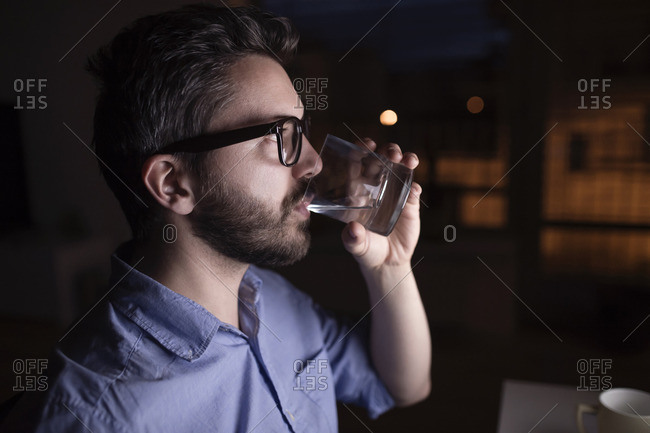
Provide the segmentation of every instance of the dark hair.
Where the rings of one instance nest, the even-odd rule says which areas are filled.
[[[263,54],[275,59],[284,66],[292,59],[299,37],[288,19],[276,16],[253,7],[231,8],[208,5],[193,5],[139,19],[119,33],[108,46],[102,48],[88,60],[87,70],[99,80],[100,88],[94,119],[94,144],[104,178],[120,203],[136,239],[145,239],[153,222],[159,220],[162,208],[150,195],[141,179],[141,170],[146,159],[164,145],[204,133],[212,117],[233,98],[233,77],[229,76],[229,70],[236,61],[249,54]],[[203,155],[178,154],[180,161],[195,172],[200,169]]]

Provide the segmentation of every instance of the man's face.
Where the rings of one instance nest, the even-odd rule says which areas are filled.
[[[303,135],[301,159],[292,167],[284,167],[278,159],[277,142],[270,135],[213,151],[206,162],[210,175],[208,179],[200,179],[202,192],[194,211],[189,215],[194,233],[216,251],[242,262],[266,266],[279,266],[291,264],[305,256],[309,247],[310,238],[308,230],[309,214],[302,200],[308,179],[320,171],[320,160],[308,140]],[[236,84],[233,101],[212,120],[210,127],[211,132],[225,131],[269,122],[290,116],[302,118],[303,108],[284,69],[275,61],[265,56],[249,55],[233,66],[231,74]]]

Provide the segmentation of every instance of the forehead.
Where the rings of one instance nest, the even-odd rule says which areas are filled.
[[[280,118],[289,116],[302,117],[303,108],[299,98],[293,87],[292,83],[282,66],[275,60],[266,56],[253,54],[242,58],[231,67],[230,76],[234,86],[233,97],[226,107],[215,116],[210,125],[212,130],[226,130],[271,121]]]

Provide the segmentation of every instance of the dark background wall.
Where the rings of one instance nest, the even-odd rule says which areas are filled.
[[[355,134],[397,143],[421,156],[416,178],[424,186],[423,231],[413,262],[423,259],[414,269],[430,320],[434,349],[432,397],[413,408],[393,411],[374,422],[340,407],[341,431],[361,431],[358,415],[372,431],[430,431],[435,424],[445,431],[487,431],[496,429],[502,380],[509,378],[579,386],[579,359],[612,360],[612,384],[650,390],[650,379],[641,373],[649,361],[650,307],[650,80],[650,7],[643,1],[380,1],[268,1],[256,4],[292,19],[303,34],[299,54],[289,73],[301,83],[319,83],[320,87],[301,92],[304,100],[313,102],[314,143],[319,144],[327,131],[351,140]],[[0,7],[1,54],[0,83],[3,205],[0,228],[0,399],[11,397],[17,378],[11,364],[17,359],[43,358],[72,322],[104,293],[110,253],[130,235],[116,201],[101,178],[91,146],[95,88],[82,66],[86,58],[135,18],[187,3],[179,1],[23,2],[4,2]],[[368,308],[364,287],[354,264],[337,241],[342,225],[315,215],[312,222],[314,241],[309,258],[283,272],[325,306],[360,317]],[[379,124],[379,114],[387,108],[397,111],[399,121],[391,127]],[[485,106],[477,113],[470,112],[467,102],[478,95]]]

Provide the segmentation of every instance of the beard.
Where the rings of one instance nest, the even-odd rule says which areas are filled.
[[[310,246],[309,220],[294,222],[289,220],[295,207],[303,198],[307,184],[307,180],[301,180],[296,189],[283,199],[280,210],[274,209],[265,202],[240,191],[230,188],[223,182],[219,182],[198,204],[189,217],[194,235],[201,239],[214,251],[241,262],[266,267],[278,267],[291,265],[305,257]]]

